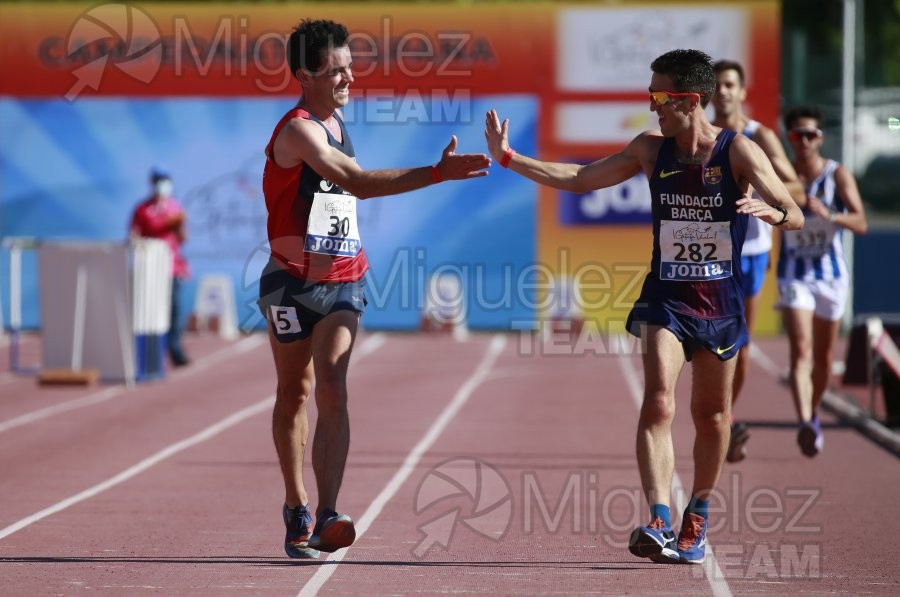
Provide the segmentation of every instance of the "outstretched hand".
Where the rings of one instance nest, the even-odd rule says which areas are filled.
[[[737,213],[742,214],[746,214],[761,219],[766,222],[773,225],[777,224],[782,221],[783,213],[760,198],[748,196],[745,195],[736,201]]]
[[[491,163],[490,158],[484,154],[455,154],[458,142],[455,134],[443,151],[441,159],[436,166],[443,180],[456,180],[486,176]]]
[[[508,138],[509,124],[509,119],[505,119],[501,122],[496,110],[492,109],[486,113],[485,134],[489,152],[496,160],[500,161],[509,148]]]

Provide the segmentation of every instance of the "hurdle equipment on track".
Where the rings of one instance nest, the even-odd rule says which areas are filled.
[[[21,360],[22,307],[23,251],[36,251],[40,244],[37,239],[30,237],[8,237],[3,240],[3,247],[9,249],[9,329],[8,340],[10,349],[9,354],[10,371],[17,374],[32,375],[38,373],[39,367],[22,365]],[[4,333],[5,329],[2,323],[2,300],[0,300],[0,333]]]
[[[435,332],[450,333],[457,337],[462,338],[466,336],[468,332],[466,322],[466,307],[463,287],[460,277],[454,273],[443,272],[430,277],[425,290],[425,298],[423,312],[421,318],[421,332]]]
[[[886,330],[882,319],[878,317],[870,317],[865,320],[868,354],[868,364],[870,403],[869,407],[870,413],[874,412],[876,388],[881,385],[883,392],[883,397],[886,413],[886,423],[892,427],[900,426],[900,386],[897,382],[900,377],[900,352],[890,333]]]
[[[132,311],[136,368],[135,377],[136,381],[145,381],[164,378],[166,369],[165,364],[167,334],[170,327],[173,259],[170,248],[163,240],[140,238],[132,242],[133,257],[132,278]]]
[[[187,327],[191,331],[199,331],[206,330],[216,333],[221,337],[227,339],[235,339],[238,335],[236,301],[233,281],[230,276],[223,274],[205,274],[200,278],[195,296],[194,309],[189,318]]]
[[[43,242],[38,249],[39,277],[41,291],[42,369],[37,380],[43,384],[89,384],[99,379],[132,382],[135,378],[131,323],[129,308],[128,249],[124,244],[85,242]]]
[[[549,306],[546,311],[546,321],[543,327],[545,334],[567,333],[576,336],[580,336],[585,321],[582,307],[583,303],[579,285],[576,278],[564,275],[553,278],[548,299]]]

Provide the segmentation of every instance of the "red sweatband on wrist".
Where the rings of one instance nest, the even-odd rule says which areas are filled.
[[[513,148],[509,148],[504,154],[500,161],[500,165],[505,168],[507,168],[512,158],[517,152]]]
[[[443,179],[438,168],[434,165],[430,166],[432,179],[435,183],[439,183],[443,181]]]

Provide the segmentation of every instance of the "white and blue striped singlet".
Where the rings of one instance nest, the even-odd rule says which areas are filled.
[[[794,231],[783,231],[782,241],[777,271],[779,282],[847,279],[848,273],[847,266],[844,258],[842,240],[842,228],[824,218],[810,213],[804,209],[805,223],[803,229]],[[826,164],[819,176],[806,187],[807,194],[818,198],[834,213],[845,213],[846,207],[836,191],[835,173],[840,164],[833,160],[826,160]]]
[[[755,217],[750,217],[748,220],[747,232],[742,249],[742,256],[746,257],[758,255],[769,252],[772,247],[772,226],[760,219]],[[761,122],[750,119],[741,133],[752,140],[755,134],[759,129]],[[754,193],[754,196],[759,196]]]

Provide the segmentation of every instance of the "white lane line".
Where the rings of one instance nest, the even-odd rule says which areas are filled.
[[[174,369],[169,376],[170,379],[179,379],[183,377],[191,376],[198,372],[205,370],[233,356],[240,355],[255,349],[269,342],[266,333],[253,333],[232,345],[191,362],[190,366]]]
[[[388,502],[398,491],[415,469],[422,457],[427,452],[477,388],[485,381],[507,342],[506,337],[502,335],[494,335],[487,351],[473,374],[466,380],[427,431],[422,439],[413,447],[400,467],[382,490],[376,497],[356,524],[357,541],[366,532]],[[298,597],[312,596],[317,594],[337,568],[338,564],[352,547],[329,555],[326,561],[333,565],[321,566],[298,593]]]
[[[750,347],[750,358],[754,361],[771,375],[779,379],[781,378],[785,370],[777,365],[773,360],[754,343],[751,342]]]
[[[271,409],[274,402],[274,395],[262,401],[238,411],[215,424],[188,438],[172,444],[112,477],[85,490],[18,521],[0,531],[0,540],[43,519],[97,495],[136,476],[153,466],[188,448],[207,440],[252,416]]]
[[[731,597],[732,593],[725,577],[719,566],[712,549],[712,544],[708,542],[706,559],[702,565],[707,579],[713,594],[717,597]],[[632,398],[639,411],[643,401],[643,385],[640,376],[635,367],[631,355],[622,349],[619,353],[619,364]],[[673,474],[672,487],[677,512],[682,512],[686,508],[685,496],[689,495],[686,490],[676,470]]]
[[[26,413],[5,421],[0,421],[0,433],[63,413],[104,402],[125,393],[129,388],[119,385],[104,389],[92,394]],[[261,334],[254,334],[234,344],[195,361],[190,367],[173,372],[170,377],[174,380],[196,374],[225,359],[250,351],[264,342],[265,336]]]
[[[97,495],[130,479],[176,454],[205,441],[257,414],[271,410],[274,403],[274,394],[261,401],[240,410],[190,437],[170,445],[118,474],[81,492],[47,507],[0,530],[0,540],[43,519]],[[379,333],[368,338],[360,347],[355,359],[359,360],[384,344],[385,338]]]
[[[885,448],[896,453],[900,453],[900,434],[887,427],[873,417],[872,413],[855,404],[839,393],[826,389],[823,395],[822,404],[829,409],[839,418],[852,425]],[[752,344],[750,355],[752,360],[766,371],[780,383],[786,383],[784,378],[789,377],[790,371],[778,367],[768,354]]]
[[[59,414],[106,401],[118,395],[123,392],[124,388],[118,386],[105,389],[99,392],[83,397],[40,409],[0,422],[0,433],[5,432],[17,427],[31,423]]]

